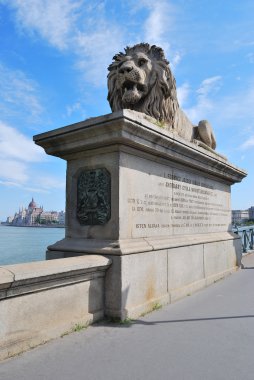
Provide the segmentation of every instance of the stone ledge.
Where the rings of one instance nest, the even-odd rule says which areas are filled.
[[[140,154],[149,153],[153,156],[164,158],[168,160],[186,165],[186,166],[200,170],[232,183],[239,182],[246,176],[246,172],[233,165],[220,155],[215,152],[203,148],[192,142],[188,142],[170,131],[159,127],[153,123],[143,114],[129,110],[123,110],[114,113],[90,119],[71,125],[41,134],[34,136],[34,140],[36,144],[44,148],[47,154],[53,155],[65,159],[74,159],[75,155],[83,154],[94,149],[103,149],[114,146],[133,148]]]
[[[104,314],[104,305],[105,291],[104,280],[106,269],[111,265],[111,260],[102,256],[88,255],[90,256],[77,257],[51,261],[12,265],[0,267],[0,314],[0,360],[7,358],[74,330],[76,326],[83,328],[92,323],[103,318]]]
[[[3,289],[6,289],[10,287],[13,282],[15,277],[13,273],[9,270],[4,268],[5,267],[0,267],[0,294]]]
[[[177,235],[169,237],[165,236],[130,239],[124,239],[115,241],[107,240],[90,239],[66,238],[48,247],[47,255],[47,259],[66,257],[74,255],[94,254],[95,253],[109,255],[126,255],[157,250],[169,249],[179,247],[189,246],[201,244],[231,240],[238,240],[241,238],[232,232],[220,232],[216,233],[206,233],[194,235]]]
[[[111,260],[103,256],[89,255],[90,256],[75,257],[58,260],[45,261],[25,263],[23,264],[8,265],[0,268],[0,299],[3,299],[16,296],[27,293],[31,293],[43,290],[89,280],[98,277],[103,277],[105,270],[111,265]]]

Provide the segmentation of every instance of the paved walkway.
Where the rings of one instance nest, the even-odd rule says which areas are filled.
[[[102,323],[92,326],[85,330],[57,339],[17,357],[8,360],[0,364],[0,380],[139,380],[162,380],[166,379],[183,380],[229,380],[254,380],[254,253],[243,258],[245,268],[225,279],[193,295],[137,320],[129,325],[107,325]]]

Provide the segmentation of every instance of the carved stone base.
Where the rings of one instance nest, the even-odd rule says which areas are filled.
[[[230,187],[234,182],[240,182],[246,173],[228,162],[224,157],[193,143],[189,143],[175,135],[153,124],[142,114],[125,110],[93,119],[39,135],[34,138],[35,142],[44,148],[47,153],[67,160],[66,217],[66,238],[48,248],[47,259],[94,253],[106,255],[113,259],[113,263],[106,276],[106,314],[120,317],[135,316],[148,310],[155,303],[162,303],[170,301],[201,287],[233,271],[239,263],[241,254],[241,247],[239,238],[231,233],[231,220]]]

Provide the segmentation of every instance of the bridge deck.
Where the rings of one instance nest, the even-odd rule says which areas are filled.
[[[190,380],[239,379],[252,380],[254,369],[253,353],[254,341],[254,253],[243,258],[244,269],[240,270],[235,274],[189,297],[154,312],[130,323],[120,325],[101,323],[51,342],[14,358],[8,359],[0,364],[0,380],[35,380],[39,379],[48,380],[56,379],[67,380],[73,379],[78,380],[125,380],[186,379]]]

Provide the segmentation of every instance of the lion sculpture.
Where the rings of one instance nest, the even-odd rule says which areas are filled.
[[[150,45],[146,43],[142,43],[133,46],[125,48],[125,53],[116,54],[113,58],[114,62],[109,65],[108,84],[108,100],[113,112],[123,109],[131,109],[145,114],[157,120],[157,124],[162,125],[167,129],[178,134],[181,137],[190,141],[194,141],[205,147],[215,149],[216,143],[212,128],[209,123],[205,120],[200,121],[198,126],[193,126],[185,114],[180,108],[177,98],[176,85],[175,80],[169,66],[169,62],[166,60],[163,49],[154,45]]]

